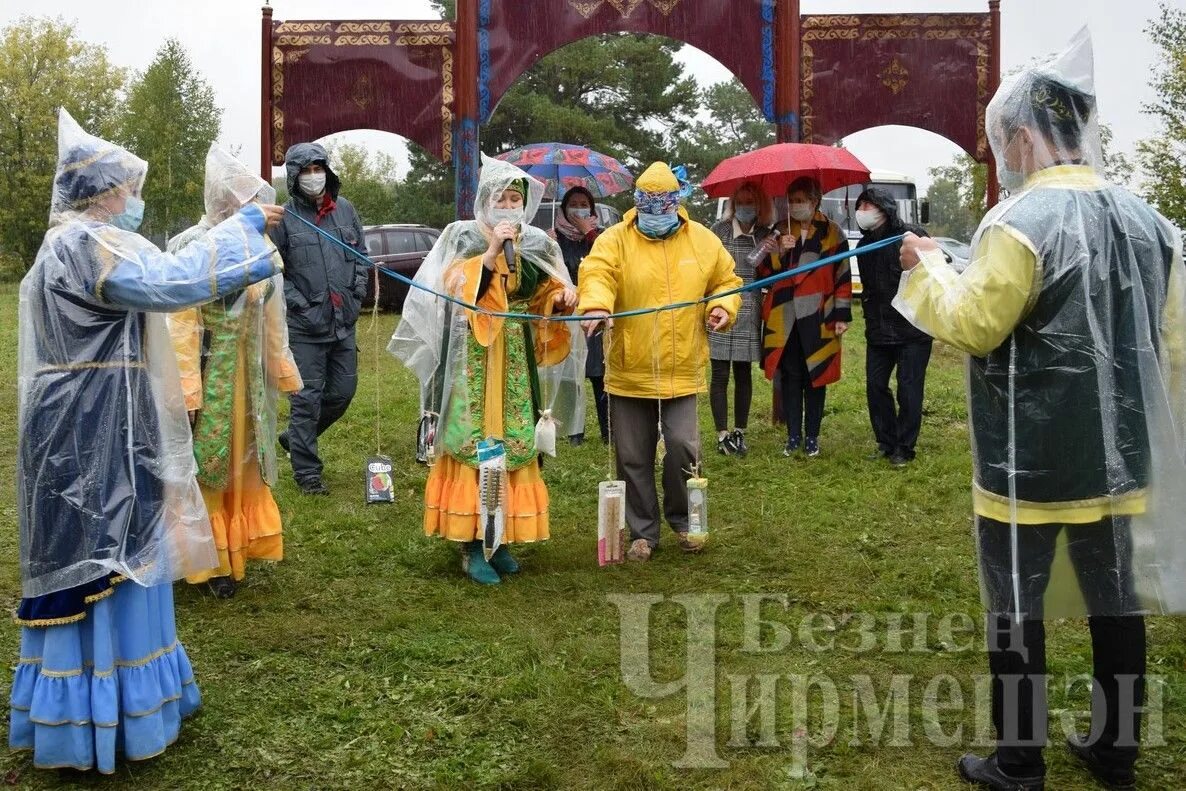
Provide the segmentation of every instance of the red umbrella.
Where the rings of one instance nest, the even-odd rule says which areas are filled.
[[[723,160],[700,185],[711,198],[730,197],[737,188],[747,181],[755,182],[768,196],[784,195],[786,188],[797,178],[807,176],[817,180],[823,193],[848,185],[867,182],[870,177],[870,170],[849,151],[843,148],[811,144],[783,143],[768,146]]]

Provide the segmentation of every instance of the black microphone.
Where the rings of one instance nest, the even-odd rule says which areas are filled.
[[[515,273],[516,269],[516,263],[513,244],[511,240],[505,239],[503,242],[503,253],[510,273]]]

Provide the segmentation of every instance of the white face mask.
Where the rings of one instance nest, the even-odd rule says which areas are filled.
[[[313,173],[301,174],[298,178],[298,184],[303,192],[310,197],[315,197],[319,195],[324,191],[326,183],[326,175],[323,171],[318,173]]]
[[[493,226],[505,221],[515,225],[521,224],[525,216],[525,212],[522,208],[516,209],[500,209],[496,208],[490,211],[491,218]]]
[[[855,214],[856,222],[859,228],[866,231],[874,230],[881,227],[884,223],[886,218],[881,210],[875,209],[870,209],[866,210],[858,210]]]
[[[805,222],[811,219],[815,215],[814,207],[809,203],[791,203],[789,206],[789,215],[795,220],[801,222]]]

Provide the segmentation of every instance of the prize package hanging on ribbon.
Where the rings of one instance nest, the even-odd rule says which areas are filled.
[[[389,457],[381,455],[368,457],[366,469],[366,504],[394,502],[393,463]]]
[[[501,441],[489,438],[478,444],[477,452],[479,464],[479,523],[482,534],[483,549],[485,557],[488,561],[503,543],[505,529],[508,492],[505,447]]]
[[[556,457],[556,422],[552,416],[550,409],[544,409],[535,427],[535,449],[540,453]]]
[[[422,417],[419,423],[417,436],[416,459],[418,463],[431,466],[435,460],[435,442],[438,423],[438,416],[434,413],[426,412]]]
[[[598,510],[598,556],[599,566],[603,566],[623,563],[625,558],[625,546],[627,542],[625,515],[625,481],[611,480],[599,483]]]
[[[701,477],[695,477],[687,480],[688,510],[689,522],[687,540],[697,547],[701,547],[708,541],[708,528],[707,497],[708,479]]]

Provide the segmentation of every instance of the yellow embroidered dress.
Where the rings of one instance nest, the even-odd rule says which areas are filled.
[[[190,583],[203,583],[217,576],[243,580],[247,559],[282,560],[283,548],[281,516],[270,489],[276,480],[276,426],[277,392],[296,392],[303,384],[289,349],[282,282],[279,275],[212,303],[168,316],[187,409],[196,417],[192,431],[198,481],[209,515],[220,567],[186,577]],[[272,188],[223,151],[213,147],[207,160],[206,217],[218,217],[259,194],[274,196]],[[211,222],[206,219],[175,238],[169,249],[179,249],[204,235]],[[272,249],[279,268],[279,254]]]

